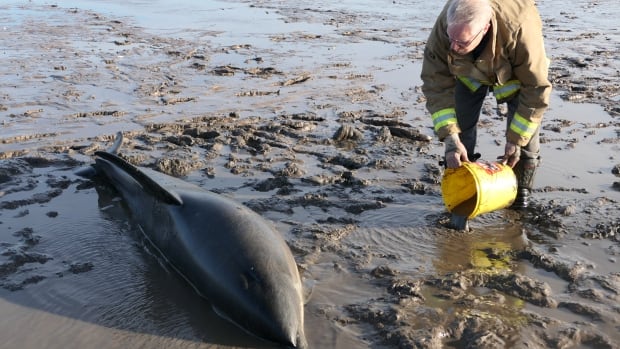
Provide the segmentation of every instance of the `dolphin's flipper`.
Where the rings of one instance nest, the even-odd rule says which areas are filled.
[[[97,169],[92,165],[88,165],[77,170],[75,173],[78,176],[86,178],[91,178],[95,177],[98,173]]]
[[[114,154],[108,152],[98,151],[94,154],[100,158],[109,162],[119,167],[141,184],[145,190],[165,203],[173,205],[183,205],[183,201],[176,192],[170,191],[163,187],[142,171],[140,169]],[[112,148],[113,149],[117,144],[122,142],[122,136],[117,138],[117,140]]]

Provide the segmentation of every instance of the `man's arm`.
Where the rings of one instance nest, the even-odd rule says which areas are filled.
[[[525,20],[519,31],[515,35],[516,42],[513,63],[513,72],[515,76],[521,83],[521,89],[519,95],[519,103],[512,122],[507,129],[507,141],[520,146],[527,145],[531,137],[542,121],[543,115],[549,104],[549,100],[552,87],[548,79],[549,60],[546,55],[542,31],[542,22],[536,8],[532,6],[524,16]]]
[[[454,104],[454,89],[456,82],[449,69],[447,60],[450,43],[447,34],[446,8],[445,7],[436,21],[427,41],[425,49],[421,76],[423,83],[422,90],[426,98],[426,106],[432,117],[435,132],[440,140],[451,134],[460,132],[457,122]]]

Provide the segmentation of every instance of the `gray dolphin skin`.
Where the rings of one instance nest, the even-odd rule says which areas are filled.
[[[115,154],[122,142],[122,136],[119,131],[115,144],[108,152],[96,152],[94,168],[97,175],[103,175],[121,195],[130,212],[132,221],[137,224],[146,237],[170,265],[190,283],[198,293],[208,299],[218,314],[250,333],[265,340],[293,348],[308,348],[304,333],[304,307],[302,285],[296,263],[290,249],[280,234],[260,216],[246,207],[232,200],[181,180],[150,169],[133,166]]]

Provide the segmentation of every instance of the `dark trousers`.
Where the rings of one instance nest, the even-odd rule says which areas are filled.
[[[473,92],[461,82],[457,80],[455,91],[456,116],[461,132],[459,136],[467,151],[469,159],[473,159],[477,138],[477,124],[479,120],[482,105],[485,98],[489,91],[490,87],[485,85],[481,86],[477,91]],[[537,166],[540,156],[540,148],[539,127],[534,133],[527,145],[521,148],[521,161],[526,167],[533,168]],[[508,128],[515,114],[519,99],[517,94],[507,102],[508,110],[507,123]]]

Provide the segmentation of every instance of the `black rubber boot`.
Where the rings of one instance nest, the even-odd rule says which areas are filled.
[[[527,208],[529,206],[529,202],[531,191],[538,162],[537,160],[521,159],[515,166],[513,169],[516,175],[518,188],[516,198],[511,207],[518,210]]]
[[[523,209],[527,208],[529,204],[530,190],[531,189],[525,188],[518,188],[516,198],[512,205],[511,204],[511,208],[516,209]]]

